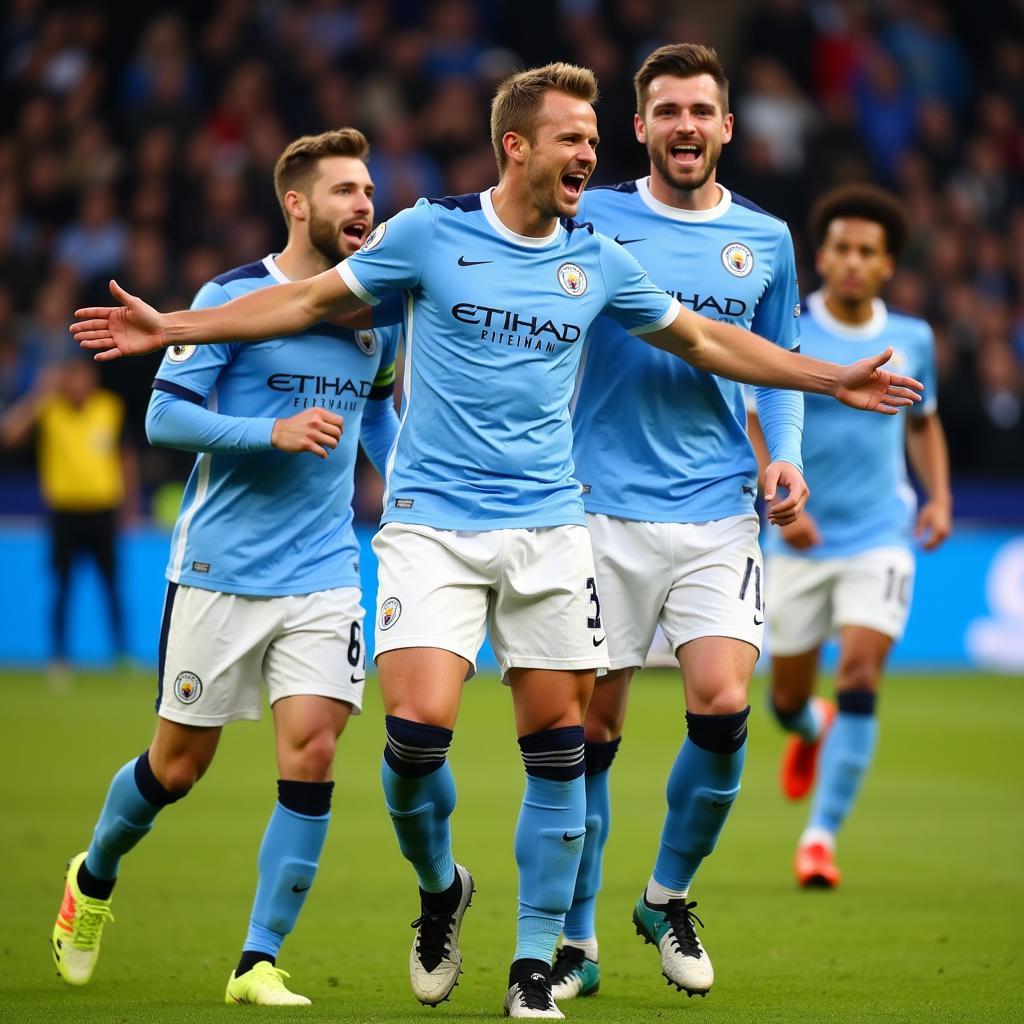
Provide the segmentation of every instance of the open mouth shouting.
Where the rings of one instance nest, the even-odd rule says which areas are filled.
[[[342,233],[350,242],[354,243],[357,247],[362,244],[369,231],[370,227],[369,222],[363,219],[359,219],[349,223],[342,228]]]
[[[568,171],[561,176],[561,184],[567,199],[571,202],[576,202],[579,200],[589,175],[587,171],[582,169]]]
[[[691,142],[674,144],[670,149],[670,154],[673,162],[676,166],[686,168],[695,166],[700,160],[703,151],[699,144]]]

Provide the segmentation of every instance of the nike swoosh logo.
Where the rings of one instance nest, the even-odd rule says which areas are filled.
[[[311,887],[310,885],[303,887],[293,884],[292,888],[292,892],[298,894],[308,891]]]
[[[350,678],[350,682],[353,684],[361,683],[365,681],[365,675],[357,677],[353,674]]]
[[[572,842],[584,837],[586,834],[586,830],[576,835],[571,835],[567,832],[564,832],[562,837],[563,841],[568,842]]]
[[[646,240],[645,238],[639,238],[625,239],[621,238],[616,234],[614,241],[619,244],[624,246],[630,244],[641,241]]]
[[[606,636],[604,636],[599,639],[592,638],[592,642],[594,647],[598,647],[605,642]]]
[[[495,262],[491,260],[472,261],[466,260],[464,257],[460,256],[457,262],[459,266],[465,267],[488,264]]]
[[[756,613],[753,617],[753,621],[756,626],[762,625],[764,621],[764,618],[758,619]]]

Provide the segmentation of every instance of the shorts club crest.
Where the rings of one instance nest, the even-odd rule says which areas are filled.
[[[178,674],[174,684],[174,692],[177,699],[184,704],[193,704],[201,696],[203,687],[200,678],[192,672],[185,671]]]
[[[397,622],[401,614],[402,607],[400,602],[396,597],[392,597],[385,600],[381,605],[379,617],[379,622],[381,630],[387,630]]]

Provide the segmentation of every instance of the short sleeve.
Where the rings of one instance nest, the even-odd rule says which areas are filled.
[[[788,350],[796,349],[799,344],[800,300],[792,239],[787,228],[777,248],[773,262],[771,278],[764,293],[758,301],[751,327],[752,331]]]
[[[603,236],[597,235],[600,245],[599,259],[607,292],[607,300],[603,312],[631,334],[638,335],[650,333],[668,327],[678,315],[681,307],[676,299],[655,285],[638,262],[620,246]]]
[[[402,211],[390,219],[375,227],[359,250],[337,266],[338,273],[353,292],[367,304],[376,305],[385,295],[414,288],[419,282],[423,266],[434,235],[433,207],[425,200],[421,200],[413,207]]]
[[[919,349],[919,355],[909,372],[924,384],[923,400],[909,410],[909,414],[915,416],[926,416],[936,413],[938,407],[937,400],[937,376],[934,335],[929,325],[921,323],[922,336]]]
[[[166,350],[153,385],[154,389],[162,391],[198,404],[204,404],[221,371],[234,358],[234,345],[223,343],[207,345],[187,345],[171,346]],[[209,308],[225,304],[231,298],[220,284],[211,281],[204,284],[195,297],[190,308],[195,309]]]

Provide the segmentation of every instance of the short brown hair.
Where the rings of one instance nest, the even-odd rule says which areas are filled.
[[[693,43],[680,43],[661,46],[648,56],[634,77],[634,85],[636,93],[637,111],[642,118],[649,88],[654,79],[662,75],[670,75],[682,78],[690,78],[705,74],[711,76],[718,86],[724,115],[729,112],[729,82],[716,50],[712,47]]]
[[[520,71],[505,79],[499,86],[492,102],[490,123],[491,139],[500,173],[504,168],[507,160],[502,141],[505,134],[511,131],[519,133],[533,141],[536,117],[546,92],[550,90],[559,91],[593,104],[598,100],[598,86],[592,70],[557,61],[542,67]]]
[[[274,184],[276,193],[287,223],[288,215],[284,203],[285,194],[292,190],[309,190],[310,182],[319,160],[324,157],[337,156],[351,157],[364,161],[368,158],[370,147],[365,135],[355,128],[348,127],[329,131],[316,135],[302,136],[289,144],[278,159],[274,171]]]
[[[812,240],[816,248],[822,246],[832,221],[843,218],[859,218],[879,224],[884,230],[889,255],[898,256],[906,243],[909,231],[907,216],[904,208],[897,198],[883,189],[866,183],[855,183],[835,188],[821,196],[812,207],[809,223]]]

